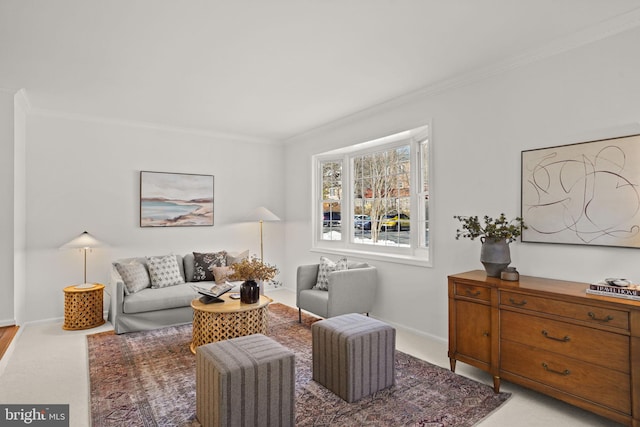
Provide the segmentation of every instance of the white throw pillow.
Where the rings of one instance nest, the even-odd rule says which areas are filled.
[[[240,262],[244,259],[248,258],[249,256],[249,251],[248,249],[240,253],[227,253],[226,260],[226,265],[229,266]]]
[[[347,270],[348,266],[347,259],[345,258],[340,258],[336,263],[325,257],[323,255],[320,259],[320,261],[316,285],[311,289],[320,290],[328,290],[329,274],[334,271]]]
[[[125,292],[127,295],[132,294],[146,288],[151,287],[150,279],[147,270],[144,265],[138,262],[135,262],[127,264],[115,263],[115,267],[122,278],[125,286]]]
[[[147,257],[147,262],[151,283],[151,287],[155,289],[176,285],[184,282],[175,255],[167,255],[160,257]]]

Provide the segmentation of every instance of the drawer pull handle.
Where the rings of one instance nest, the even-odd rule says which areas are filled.
[[[570,371],[567,369],[566,369],[563,371],[559,371],[548,368],[550,367],[545,363],[543,361],[542,365],[546,372],[547,371],[556,374],[564,376],[566,376],[570,375]]]
[[[551,336],[550,336],[546,330],[542,330],[541,332],[543,336],[544,336],[549,339],[562,342],[566,342],[570,341],[570,337],[568,336],[564,336],[563,338],[559,338]]]
[[[488,331],[484,331],[482,334],[482,336],[487,337],[491,336],[490,335]]]
[[[593,312],[589,312],[588,315],[592,320],[604,322],[608,322],[614,319],[611,315],[608,315],[604,318],[597,318],[595,314]]]
[[[509,302],[514,305],[519,306],[523,306],[527,304],[527,301],[525,300],[523,300],[520,302],[515,301],[513,298],[509,298]]]
[[[476,297],[481,295],[481,291],[472,292],[470,289],[466,289],[466,294],[471,297]]]

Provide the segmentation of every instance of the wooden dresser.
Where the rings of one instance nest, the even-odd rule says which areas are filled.
[[[456,361],[467,363],[491,373],[494,379],[494,390],[498,393],[501,379],[533,389],[629,426],[640,427],[640,301],[585,294],[589,284],[525,276],[521,276],[518,282],[503,281],[498,278],[487,277],[484,271],[477,270],[448,276],[449,314],[449,353],[451,371],[455,370]]]

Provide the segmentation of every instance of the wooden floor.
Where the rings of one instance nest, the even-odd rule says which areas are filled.
[[[5,327],[0,327],[0,360],[8,348],[12,340],[16,334],[19,328],[18,326],[9,326]]]

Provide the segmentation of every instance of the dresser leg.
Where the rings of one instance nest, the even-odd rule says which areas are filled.
[[[499,393],[500,385],[500,378],[499,376],[495,376],[493,377],[494,387],[493,386],[494,390],[495,393]]]
[[[450,370],[453,372],[455,372],[456,364],[456,359],[452,358],[450,358]]]

